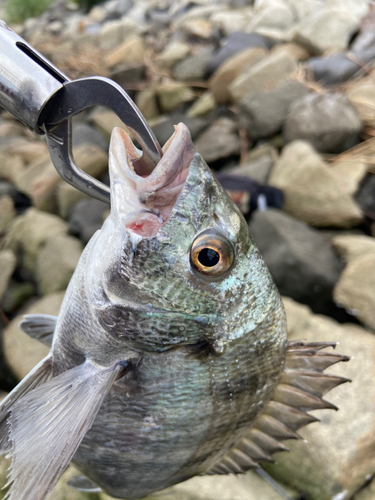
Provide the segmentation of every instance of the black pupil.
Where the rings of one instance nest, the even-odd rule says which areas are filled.
[[[203,266],[208,267],[212,267],[216,265],[219,261],[220,257],[219,253],[214,250],[210,248],[204,248],[199,252],[198,256],[198,260]]]

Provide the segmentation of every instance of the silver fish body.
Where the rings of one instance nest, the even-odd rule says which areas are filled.
[[[115,498],[138,498],[207,470],[244,435],[269,400],[283,368],[286,346],[286,326],[281,301],[263,261],[249,236],[246,222],[218,183],[200,156],[196,155],[191,162],[184,188],[166,223],[152,240],[144,239],[138,243],[132,265],[128,266],[132,250],[131,236],[120,230],[111,216],[85,250],[66,295],[57,326],[52,351],[55,376],[83,362],[87,357],[101,365],[132,360],[128,373],[115,383],[104,401],[92,427],[83,440],[73,460],[83,473]],[[217,226],[232,238],[237,247],[237,263],[225,280],[210,282],[192,272],[189,261],[190,246],[200,232]]]
[[[295,430],[315,419],[305,413],[305,409],[333,407],[320,398],[326,391],[345,380],[323,374],[323,369],[345,357],[318,353],[325,345],[288,344],[285,316],[281,300],[267,268],[249,233],[246,222],[201,157],[195,153],[187,128],[181,124],[164,148],[164,157],[150,176],[135,171],[132,161],[140,156],[123,131],[114,131],[110,148],[111,214],[86,247],[67,290],[54,332],[50,355],[25,378],[3,403],[0,415],[0,445],[12,455],[10,500],[44,500],[71,459],[88,479],[116,498],[140,498],[198,474],[243,472],[285,447],[278,441],[296,436]],[[48,316],[43,330],[35,318],[26,319],[22,328],[32,335],[47,331],[52,320]]]

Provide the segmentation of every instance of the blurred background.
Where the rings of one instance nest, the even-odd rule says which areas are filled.
[[[196,147],[249,221],[250,229],[282,295],[287,314],[290,339],[339,341],[338,352],[352,357],[350,362],[329,371],[354,380],[329,394],[328,399],[340,408],[340,412],[313,412],[323,421],[300,431],[304,440],[288,443],[292,453],[276,454],[276,464],[265,468],[295,500],[375,500],[375,350],[375,67],[375,2],[368,0],[113,0],[100,3],[94,0],[0,0],[0,17],[72,79],[99,74],[113,79],[129,93],[151,126],[162,146],[173,133],[173,125],[182,121],[188,126]],[[85,244],[108,216],[108,206],[88,197],[64,182],[53,168],[45,142],[3,111],[0,115],[0,388],[3,396],[45,356],[48,349],[17,329],[23,313],[58,314],[63,295]],[[242,476],[196,478],[153,497],[171,500],[279,500],[284,497],[254,472]],[[123,125],[113,113],[97,106],[73,118],[74,157],[84,171],[108,184],[108,140],[113,127]],[[64,484],[73,473],[70,468],[51,496],[51,500],[108,500],[107,495],[79,493]],[[0,484],[5,483],[6,459],[0,463]]]

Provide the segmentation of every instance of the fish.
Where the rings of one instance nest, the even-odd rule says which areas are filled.
[[[297,429],[317,420],[307,412],[312,409],[336,408],[322,398],[325,393],[348,379],[323,373],[332,364],[349,358],[323,350],[335,343],[288,342],[286,317],[278,290],[249,232],[247,223],[200,155],[196,153],[187,127],[181,122],[163,148],[163,156],[151,174],[142,166],[142,155],[125,130],[114,128],[109,149],[111,206],[110,215],[85,248],[68,287],[58,316],[26,315],[20,326],[22,330],[50,347],[50,352],[3,401],[0,408],[0,450],[11,457],[8,500],[44,500],[72,461],[82,474],[70,484],[85,491],[103,491],[116,498],[139,499],[197,475],[243,473],[272,458],[273,453],[287,449],[282,440],[298,438]]]

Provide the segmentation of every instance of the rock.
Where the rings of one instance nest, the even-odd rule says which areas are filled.
[[[253,12],[251,8],[247,7],[240,10],[227,10],[219,12],[214,13],[210,18],[212,24],[219,27],[223,33],[227,36],[235,32],[240,31],[245,31],[253,17]]]
[[[40,342],[30,337],[19,329],[19,323],[21,322],[23,315],[18,315],[3,329],[3,345],[5,356],[9,364],[18,380],[23,379],[49,352],[49,348]],[[64,292],[58,292],[46,296],[36,301],[30,306],[23,311],[23,314],[45,314],[57,316],[59,312],[64,295]]]
[[[177,113],[165,118],[152,127],[152,129],[158,141],[161,145],[165,144],[174,132],[174,126],[181,122],[182,122],[188,127],[193,141],[197,139],[202,132],[209,126],[209,122],[203,118],[195,117],[190,117],[181,113]]]
[[[121,20],[112,20],[106,22],[102,25],[100,30],[98,34],[98,38],[99,46],[103,51],[112,50],[119,46],[123,42],[126,35],[123,24]]]
[[[178,24],[179,28],[188,35],[196,37],[203,39],[207,39],[211,37],[213,26],[209,21],[205,19],[190,19]]]
[[[366,16],[370,8],[368,0],[326,0],[326,7],[330,9],[339,9],[347,12],[353,15],[359,20]]]
[[[123,18],[119,20],[117,19],[108,21],[103,24],[98,34],[98,42],[100,49],[107,51],[115,49],[128,38],[135,35],[139,33],[141,28],[138,24],[126,18]]]
[[[110,78],[120,85],[120,86],[126,90],[128,89],[132,90],[132,88],[141,82],[144,75],[145,69],[145,65],[142,63],[136,62],[134,63],[127,63],[117,66],[115,70],[111,71]]]
[[[332,244],[337,253],[347,262],[353,261],[353,260],[368,254],[375,254],[375,239],[364,235],[348,234],[343,234],[334,237],[331,241]]]
[[[369,49],[373,49],[375,46],[375,33],[373,29],[368,29],[361,31],[357,36],[351,46],[351,51],[356,52],[354,53],[365,51]]]
[[[57,193],[58,213],[63,219],[67,219],[71,208],[75,206],[79,201],[89,198],[89,196],[71,185],[66,183],[60,183],[58,186]]]
[[[113,128],[117,127],[124,128],[124,124],[114,111],[105,109],[105,110],[100,109],[94,111],[90,116],[90,120],[99,130],[107,140],[109,143],[109,141]]]
[[[0,276],[0,300],[2,299],[7,288],[11,277],[15,269],[17,260],[15,256],[12,251],[8,250],[0,251],[0,267],[1,271]]]
[[[239,114],[240,122],[246,130],[249,138],[255,140],[272,135],[280,131],[288,115],[289,108],[294,101],[304,96],[308,93],[308,87],[297,81],[287,81],[268,92],[263,91],[249,92],[239,101]]]
[[[6,195],[7,196],[0,197],[0,235],[5,234],[9,229],[12,222],[15,218],[17,214],[14,205],[13,200],[10,196]]]
[[[16,179],[19,175],[23,173],[24,169],[24,163],[20,155],[9,155],[0,151],[0,179],[8,181],[14,183]]]
[[[375,218],[375,175],[369,175],[364,181],[356,194],[355,199],[357,203],[361,208],[365,214],[372,218]]]
[[[352,36],[359,29],[359,20],[350,12],[339,9],[332,9],[326,8],[323,10],[319,10],[314,14],[303,19],[297,29],[294,40],[298,43],[305,46],[316,54],[322,54],[329,50],[342,50],[346,49]]]
[[[3,197],[9,197],[13,200],[13,204],[17,211],[20,211],[24,209],[29,207],[31,203],[28,197],[18,191],[14,186],[14,185],[9,183],[5,181],[0,181],[0,199]]]
[[[229,167],[228,172],[237,175],[247,176],[262,185],[267,183],[269,175],[275,160],[276,160],[278,155],[276,149],[270,146],[266,143],[251,150],[246,163],[237,167]],[[225,171],[226,169],[221,170]]]
[[[370,78],[365,80],[359,80],[355,82],[348,88],[346,92],[349,100],[357,112],[364,125],[375,127],[375,89],[373,80]]]
[[[367,166],[365,162],[358,160],[352,159],[354,160],[349,159],[347,160],[342,160],[331,163],[330,172],[336,178],[337,182],[340,186],[344,192],[350,195],[354,195],[357,191],[359,187],[360,183],[365,176],[367,171]]]
[[[310,93],[295,101],[290,110],[284,126],[284,136],[286,143],[298,139],[309,141],[318,151],[333,153],[338,153],[350,148],[357,144],[362,127],[362,123],[357,113],[346,96],[340,93],[327,94]]]
[[[112,68],[118,64],[133,63],[143,63],[145,48],[144,42],[142,38],[136,35],[133,35],[125,40],[123,43],[112,51],[108,53],[104,60],[105,63],[108,68]]]
[[[333,54],[326,57],[311,58],[307,65],[308,74],[321,84],[326,85],[332,85],[345,82],[357,73],[362,70],[362,68],[375,58],[375,50],[367,52],[363,52],[357,55],[343,53],[339,54]]]
[[[23,162],[27,164],[35,161],[44,156],[48,155],[48,149],[46,143],[41,141],[31,141],[25,138],[18,137],[11,141],[6,141],[5,145],[1,147],[2,152],[9,155],[18,155],[22,158]]]
[[[29,208],[24,214],[16,218],[4,241],[4,248],[12,250],[14,254],[18,256],[21,269],[28,276],[34,277],[37,258],[40,249],[48,238],[53,238],[67,233],[68,229],[67,224],[58,217],[38,210],[35,208]]]
[[[346,236],[333,237],[332,244],[345,259],[347,263],[345,268],[334,290],[334,298],[335,302],[344,307],[352,314],[357,317],[362,323],[375,330],[375,298],[373,293],[375,285],[375,240],[369,237],[352,235]]]
[[[241,145],[237,130],[236,124],[231,120],[227,118],[220,118],[205,131],[201,134],[195,142],[195,147],[197,152],[202,155],[206,162],[210,163],[223,158],[233,155],[240,155]]]
[[[107,169],[108,165],[108,154],[99,146],[95,144],[90,144],[86,143],[78,146],[73,149],[73,154],[77,164],[81,170],[85,172],[89,175],[95,178],[99,178]]]
[[[210,91],[206,91],[199,97],[189,109],[187,113],[187,117],[195,117],[204,116],[214,110],[216,106],[215,99],[213,95]]]
[[[83,122],[75,123],[74,122],[73,129],[72,139],[73,149],[84,144],[91,144],[104,150],[107,151],[108,147],[108,142],[97,129]]]
[[[326,369],[328,373],[348,378],[353,381],[331,391],[327,399],[339,408],[338,412],[323,410],[314,411],[314,416],[321,418],[321,422],[307,426],[299,431],[304,440],[286,442],[291,453],[275,455],[276,465],[265,465],[266,470],[275,478],[303,492],[312,500],[347,500],[367,481],[367,475],[372,475],[375,468],[374,443],[375,379],[373,372],[375,357],[375,336],[355,324],[339,324],[330,318],[319,315],[306,315],[306,308],[288,299],[284,299],[289,331],[289,340],[303,339],[309,342],[323,341],[328,342],[334,341],[339,342],[338,352],[352,357],[348,363],[339,363]]]
[[[342,265],[330,246],[317,231],[281,211],[271,208],[264,211],[257,211],[253,214],[250,224],[250,230],[261,253],[281,294],[312,306],[318,303],[330,300],[333,288],[339,278]]]
[[[58,291],[65,290],[70,280],[77,265],[83,249],[81,242],[76,238],[70,236],[62,235],[47,239],[43,247],[39,252],[37,257],[36,278],[40,295],[47,295]]]
[[[260,5],[259,8],[256,1],[254,7],[255,14],[248,26],[248,31],[257,33],[263,28],[269,28],[280,31],[284,31],[291,28],[295,21],[295,15],[292,8],[288,4],[287,2],[280,2],[274,0],[265,5]]]
[[[18,282],[11,279],[0,303],[1,308],[5,314],[13,316],[16,311],[23,306],[25,302],[36,294],[36,291],[33,285],[29,282]]]
[[[161,85],[156,89],[157,98],[158,96],[160,106],[163,112],[171,112],[180,105],[186,102],[190,101],[194,98],[194,94],[191,88],[181,83],[172,81]]]
[[[341,183],[322,159],[314,150],[309,143],[302,141],[295,141],[284,147],[280,157],[276,162],[270,176],[269,184],[282,190],[285,196],[284,211],[313,226],[328,226],[349,227],[359,224],[362,219],[361,211],[348,193],[347,185]]]
[[[187,43],[179,41],[171,41],[165,48],[158,58],[158,61],[169,68],[172,68],[177,62],[182,60],[188,56],[190,52],[190,47]]]
[[[264,48],[254,48],[252,47],[239,52],[219,66],[219,67],[210,79],[209,84],[210,89],[214,96],[217,103],[225,104],[231,100],[231,96],[228,87],[235,79],[245,71],[249,69],[265,57],[266,52]]]
[[[272,50],[273,54],[281,53],[285,53],[297,61],[304,61],[309,59],[310,55],[309,51],[304,47],[292,42],[285,43],[275,46]]]
[[[139,91],[136,95],[135,100],[136,104],[140,111],[144,116],[146,120],[150,120],[158,116],[159,112],[155,93],[154,89],[150,88]]]
[[[375,497],[375,482],[373,479],[370,484],[359,492],[353,497],[353,500],[373,500]]]
[[[102,496],[98,493],[89,493],[77,490],[69,486],[67,483],[73,476],[81,475],[81,472],[72,465],[70,465],[48,497],[48,500],[101,500]]]
[[[173,69],[173,75],[176,80],[189,81],[196,81],[203,80],[205,76],[207,63],[211,55],[211,51],[202,51],[197,54],[192,55],[187,57],[181,61],[176,64]]]
[[[146,500],[157,500],[162,495],[165,500],[270,500],[283,500],[281,494],[276,491],[262,478],[255,471],[251,471],[246,474],[236,475],[195,477],[189,480],[168,488],[160,493],[148,496]],[[100,500],[112,500],[109,496],[102,494]],[[295,492],[287,487],[289,494],[294,496]]]
[[[88,198],[77,203],[71,210],[69,216],[69,228],[71,233],[79,237],[85,245],[86,245],[95,232],[101,228],[106,217],[109,209],[108,205],[95,199]]]
[[[286,80],[297,70],[298,66],[296,61],[286,53],[275,53],[261,60],[256,64],[238,76],[229,86],[229,90],[234,100],[238,101],[248,93],[249,89],[255,91],[270,90]]]
[[[269,42],[263,37],[254,33],[246,33],[239,31],[231,34],[223,45],[218,51],[214,53],[207,65],[207,72],[210,74],[214,73],[224,61],[231,59],[236,54],[246,49],[258,47],[267,50],[270,46]]]

